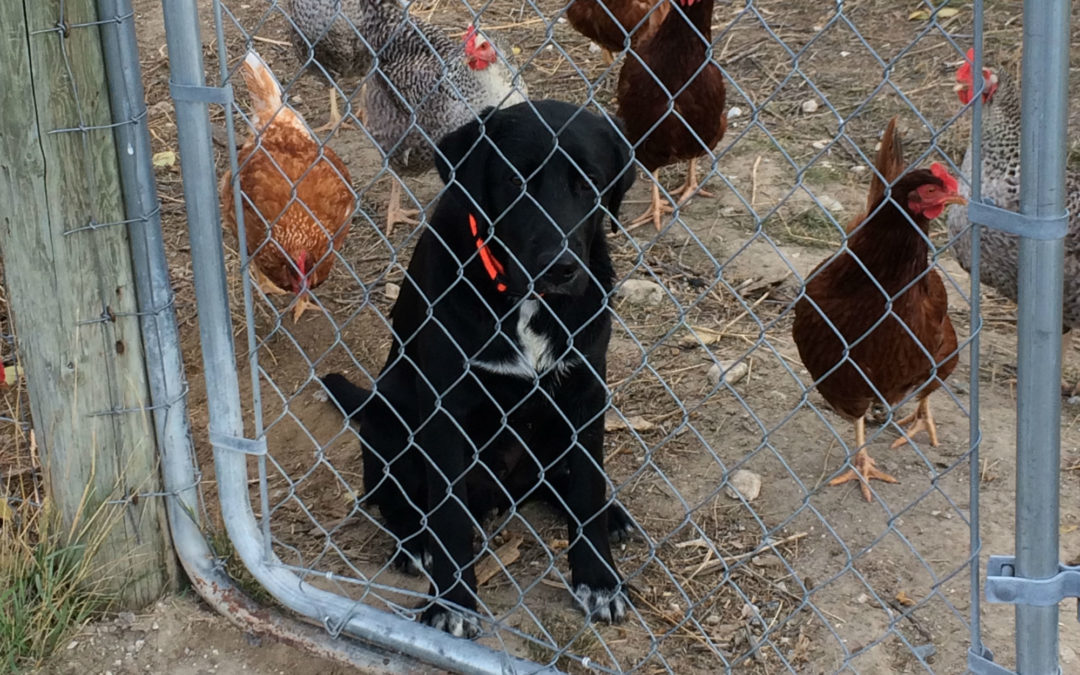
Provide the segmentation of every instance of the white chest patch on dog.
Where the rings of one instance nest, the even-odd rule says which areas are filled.
[[[515,343],[518,353],[511,358],[500,362],[493,362],[477,360],[472,361],[472,365],[492,373],[529,379],[553,369],[560,375],[564,373],[578,361],[577,357],[557,358],[549,338],[533,330],[529,325],[538,308],[538,301],[530,299],[523,302],[519,308],[516,329],[516,339]]]

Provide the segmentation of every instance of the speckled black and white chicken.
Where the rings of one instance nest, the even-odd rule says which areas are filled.
[[[519,72],[507,61],[507,53],[470,25],[463,43],[455,42],[440,28],[407,15],[397,0],[367,0],[360,29],[378,55],[376,69],[367,85],[365,95],[366,127],[378,145],[388,157],[391,168],[400,176],[417,176],[433,168],[435,144],[447,134],[473,119],[485,108],[507,106],[527,100],[527,87]],[[387,217],[388,233],[395,223],[417,224],[418,210],[402,208],[400,182],[392,178]]]
[[[310,71],[320,74],[324,72],[335,80],[341,77],[359,77],[367,74],[372,65],[373,55],[361,37],[359,25],[363,15],[364,0],[287,0],[285,8],[291,21],[291,39],[301,64]],[[337,102],[337,87],[334,82],[329,82],[330,117],[327,124],[315,131],[323,131],[339,127],[342,117]],[[357,114],[363,123],[364,115],[362,106]]]
[[[1020,90],[1009,73],[984,67],[986,89],[983,93],[981,194],[985,200],[1000,208],[1019,211],[1021,108]],[[1067,203],[1070,214],[1069,230],[1065,240],[1063,330],[1070,333],[1064,344],[1066,350],[1080,324],[1080,174],[1070,170],[1066,175]],[[1019,239],[1014,235],[984,227],[980,237],[980,281],[1015,302],[1018,294],[1018,265]],[[962,267],[970,272],[971,240],[966,207],[953,206],[947,212],[947,225],[950,238],[954,239],[953,252]],[[967,61],[957,70],[955,89],[961,102],[966,105],[971,101],[975,89],[972,74],[973,51],[968,51]],[[963,175],[973,175],[970,144],[961,163]],[[1080,392],[1080,381],[1073,386],[1064,388],[1070,396]],[[960,191],[963,196],[970,197],[970,186],[961,181]]]

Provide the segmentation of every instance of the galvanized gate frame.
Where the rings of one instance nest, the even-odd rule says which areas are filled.
[[[1069,0],[1025,0],[1024,31],[1022,217],[979,203],[979,171],[972,176],[972,222],[1021,234],[1017,456],[1017,524],[1017,556],[991,558],[986,588],[989,601],[1017,603],[1017,666],[1024,675],[1057,673],[1057,602],[1080,592],[1080,569],[1062,567],[1057,558],[1060,346],[1063,238],[1068,220],[1063,208],[1070,10]],[[205,86],[196,0],[163,0],[173,95],[175,101],[205,372],[210,411],[210,430],[223,517],[236,550],[255,578],[286,607],[321,624],[332,637],[344,632],[361,639],[362,646],[293,631],[292,635],[310,648],[378,670],[405,671],[411,659],[460,672],[554,672],[558,671],[495,651],[313,587],[279,563],[271,548],[267,521],[256,521],[247,492],[247,454],[258,457],[260,478],[265,478],[265,441],[245,437],[227,296],[208,105],[231,105],[231,88]],[[235,605],[222,572],[211,565],[208,549],[195,524],[190,444],[165,443],[164,469],[170,496],[170,517],[178,550],[198,590],[217,607],[235,618],[258,620],[252,605]],[[971,671],[982,674],[1007,674],[981,642],[979,621],[978,442],[979,227],[973,228],[971,436],[974,447],[971,462]],[[975,0],[975,72],[982,72],[982,1]],[[130,13],[130,0],[100,0],[101,7]],[[231,166],[237,166],[231,115],[227,115]],[[981,129],[981,103],[975,103],[973,133]],[[221,25],[221,2],[214,0],[215,20]],[[973,166],[980,166],[979,145],[974,144]],[[250,304],[250,288],[245,278],[245,302]],[[130,51],[134,35],[128,35],[123,46]],[[218,30],[219,49],[224,53],[223,36]],[[141,100],[141,87],[128,92]],[[261,498],[265,507],[267,497],[264,479]]]

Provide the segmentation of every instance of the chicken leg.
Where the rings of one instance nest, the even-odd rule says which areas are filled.
[[[267,295],[287,295],[289,292],[283,289],[278,286],[252,262],[249,267],[250,276],[260,290]]]
[[[337,88],[333,83],[328,87],[330,115],[329,121],[324,125],[314,129],[312,131],[322,132],[351,127],[351,123],[343,120],[338,103]],[[362,124],[366,124],[366,111],[362,106],[357,112],[357,116]],[[366,84],[361,85],[359,100],[364,100],[364,91]]]
[[[700,188],[696,170],[697,158],[694,158],[688,161],[688,170],[686,179],[684,183],[678,187],[672,190],[672,194],[678,193],[677,200],[680,205],[682,205],[689,201],[692,197],[701,197],[710,198],[715,196],[715,195]]]
[[[396,223],[401,223],[409,225],[418,225],[419,210],[415,209],[406,209],[401,206],[401,185],[399,179],[395,176],[391,176],[391,185],[387,211],[387,235],[391,234],[393,227]]]
[[[301,315],[312,306],[312,303],[307,292],[305,292],[297,298],[293,311],[293,324],[297,323]]]
[[[653,182],[652,189],[651,206],[640,216],[630,222],[630,227],[635,227],[645,223],[651,220],[658,232],[662,229],[662,218],[663,216],[674,212],[674,208],[661,198],[659,184],[659,170],[652,172]]]
[[[870,457],[865,447],[865,417],[859,417],[855,422],[855,432],[857,452],[852,462],[855,467],[829,481],[829,486],[836,486],[854,480],[860,481],[860,489],[864,498],[868,502],[874,501],[869,487],[869,480],[875,479],[890,483],[898,483],[897,479],[890,475],[876,469],[874,460]]]
[[[928,432],[931,447],[938,447],[939,443],[935,424],[929,405],[929,397],[928,395],[918,401],[918,406],[915,412],[897,421],[897,425],[908,425],[904,435],[892,442],[891,448],[896,449],[908,443],[911,438],[918,432],[924,430]]]

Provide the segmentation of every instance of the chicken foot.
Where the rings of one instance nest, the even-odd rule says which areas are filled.
[[[328,87],[330,115],[329,120],[325,125],[312,129],[316,132],[322,132],[351,127],[351,123],[343,120],[338,103],[337,87],[333,84]],[[366,124],[366,111],[361,107],[357,112],[357,116],[361,124]],[[364,91],[366,83],[361,86],[359,99],[364,101]]]
[[[870,457],[865,447],[865,417],[860,417],[855,422],[855,429],[856,445],[859,449],[852,461],[854,468],[848,470],[828,482],[829,486],[836,486],[854,480],[859,480],[861,493],[867,502],[872,502],[873,498],[869,485],[869,481],[874,479],[889,483],[898,483],[897,479],[888,474],[876,469],[874,460]]]
[[[665,200],[661,198],[659,183],[659,170],[652,172],[653,181],[651,203],[650,207],[641,215],[630,222],[629,227],[636,227],[647,222],[652,221],[657,231],[662,230],[662,220],[663,216],[674,212],[674,208]]]
[[[401,205],[402,196],[401,191],[401,184],[399,180],[396,176],[391,176],[391,185],[387,211],[387,235],[391,234],[395,224],[400,223],[411,225],[419,225],[418,217],[420,213],[418,209],[404,208]]]
[[[686,178],[683,184],[673,189],[672,194],[677,194],[677,201],[680,206],[686,203],[693,197],[698,197],[711,198],[716,195],[700,188],[700,183],[697,176],[697,157],[688,161],[688,169]]]
[[[916,433],[923,430],[928,432],[931,447],[938,447],[939,443],[935,424],[929,404],[929,395],[919,400],[917,408],[915,412],[897,421],[898,426],[908,425],[903,435],[892,443],[891,448],[896,449],[908,443]]]
[[[279,287],[264,273],[252,262],[249,267],[250,276],[258,288],[266,295],[287,295],[289,292]]]

